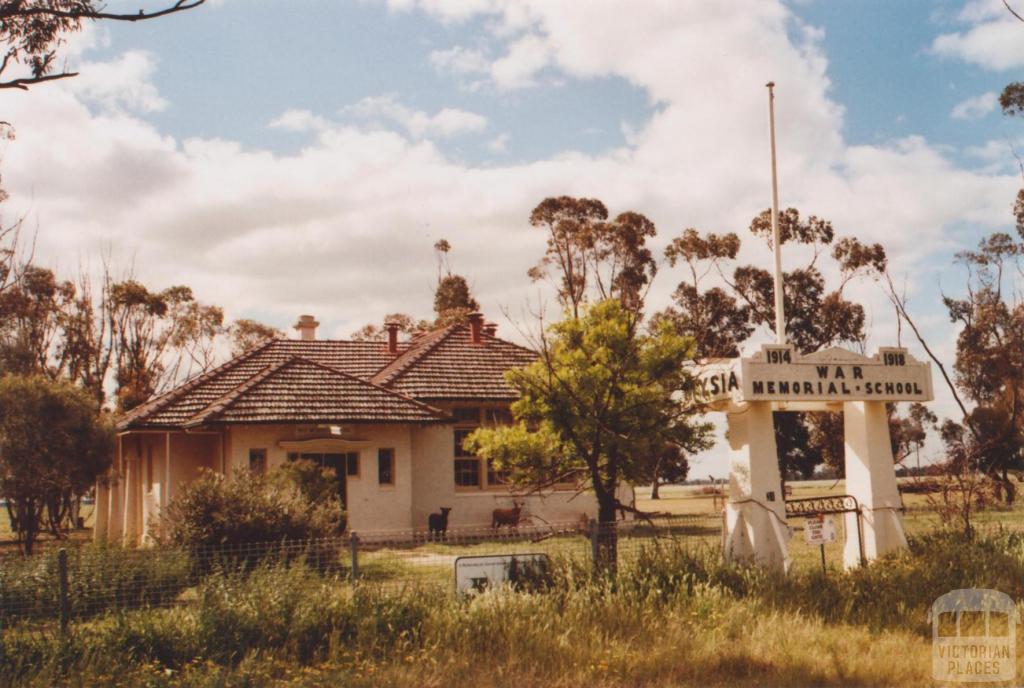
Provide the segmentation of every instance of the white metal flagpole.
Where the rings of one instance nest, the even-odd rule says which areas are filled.
[[[774,108],[774,82],[768,82],[767,87],[769,91],[769,110],[772,184],[772,207],[771,211],[772,237],[774,256],[774,282],[776,342],[783,346],[786,342],[782,271],[781,264],[781,247],[779,223],[778,185],[777,181],[775,127]]]

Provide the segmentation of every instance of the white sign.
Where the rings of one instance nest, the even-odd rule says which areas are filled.
[[[545,553],[524,554],[469,556],[458,557],[455,561],[455,573],[456,591],[461,595],[471,594],[482,591],[495,584],[509,581],[509,574],[514,566],[529,566],[546,565],[548,558]]]
[[[812,545],[822,545],[833,542],[837,539],[836,527],[833,520],[830,516],[822,515],[817,515],[806,518],[804,531],[807,544]]]
[[[800,357],[791,346],[764,346],[757,356],[742,359],[741,387],[743,400],[748,401],[926,401],[933,399],[929,364],[915,361],[904,348],[881,348],[873,358],[834,348]]]
[[[933,399],[930,363],[915,360],[904,348],[880,348],[873,358],[835,347],[806,355],[799,355],[792,345],[764,345],[758,353],[748,358],[711,360],[691,368],[692,382],[685,395],[689,404],[711,405],[729,400],[736,402],[772,401],[776,402],[929,401]]]

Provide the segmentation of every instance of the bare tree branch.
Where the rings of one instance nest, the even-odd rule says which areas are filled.
[[[1024,17],[1016,11],[1009,5],[1008,0],[1003,0],[1003,3],[1007,10],[1016,18],[1020,21],[1024,23]]]
[[[0,82],[0,89],[12,89],[28,90],[29,85],[34,85],[45,82],[68,78],[78,76],[79,72],[63,72],[63,73],[47,75],[36,77],[24,77],[4,82]]]
[[[8,2],[0,5],[0,20],[17,17],[41,16],[79,20],[83,19],[123,21],[134,22],[152,19],[188,10],[203,4],[207,0],[179,0],[172,5],[163,9],[147,13],[140,9],[137,14],[117,13],[111,13],[93,10],[65,10],[41,6],[22,7],[22,2]]]

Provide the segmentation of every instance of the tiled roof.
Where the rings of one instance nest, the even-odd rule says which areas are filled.
[[[422,400],[512,400],[517,394],[504,383],[503,374],[506,369],[529,364],[536,357],[529,350],[483,334],[483,344],[472,345],[467,324],[440,329],[403,344],[397,357],[388,353],[383,342],[312,340],[272,340],[130,411],[119,419],[118,428],[179,428],[209,408],[251,388],[261,388],[262,374],[278,380],[276,367],[298,357],[345,376],[371,382],[363,391],[385,387],[394,392]],[[334,384],[336,378],[318,374],[307,379],[310,394],[320,394],[322,384]],[[390,420],[406,422],[400,414]],[[306,416],[296,417],[294,422],[305,422]],[[241,400],[237,399],[230,406],[233,410]],[[348,381],[346,388],[355,392]]]
[[[469,325],[460,325],[446,328],[429,334],[411,343],[408,349],[373,377],[372,381],[415,398],[431,400],[456,400],[465,399],[502,401],[515,399],[518,395],[505,381],[504,372],[511,368],[526,366],[536,359],[536,355],[525,348],[485,334],[481,334],[482,344],[472,344]]]
[[[448,416],[437,409],[328,366],[297,356],[268,367],[234,389],[216,399],[182,425],[186,427],[226,423],[301,423],[354,422],[389,423],[428,422],[448,420]]]

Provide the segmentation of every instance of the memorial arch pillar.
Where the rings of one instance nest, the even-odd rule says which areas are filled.
[[[785,505],[778,465],[773,419],[772,404],[765,402],[752,402],[727,413],[727,437],[731,452],[731,458],[728,501],[725,508],[726,525],[723,551],[728,560],[748,560],[774,569],[787,570],[789,566],[788,543],[790,532],[785,520]]]
[[[802,356],[789,344],[765,345],[749,358],[708,360],[696,368],[689,402],[705,410],[723,411],[727,414],[730,467],[729,499],[725,509],[724,556],[731,560],[747,559],[772,568],[788,569],[788,541],[790,536],[780,478],[772,414],[776,411],[842,410],[844,414],[846,492],[858,501],[859,514],[846,514],[845,566],[851,567],[861,562],[861,547],[866,561],[907,546],[900,513],[902,505],[897,487],[885,404],[894,401],[929,401],[933,398],[930,364],[915,360],[904,348],[882,348],[872,357],[834,347]]]
[[[860,514],[848,513],[845,517],[847,535],[844,550],[844,563],[847,569],[860,564],[861,543],[857,542],[858,527],[856,519],[860,517],[864,556],[869,562],[890,551],[907,547],[907,543],[900,514],[902,504],[897,485],[885,402],[876,401],[855,401],[843,403],[844,420],[846,493],[856,498],[860,508]]]

